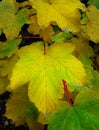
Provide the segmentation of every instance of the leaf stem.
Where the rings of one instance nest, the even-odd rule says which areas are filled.
[[[65,80],[62,79],[62,80],[64,87],[65,92],[68,99],[69,104],[72,106],[73,105],[69,92],[67,85]]]
[[[44,41],[44,56],[46,53],[46,45]]]
[[[39,38],[41,37],[37,36],[21,36],[23,37],[18,37],[15,39],[22,39],[22,38],[26,39]]]

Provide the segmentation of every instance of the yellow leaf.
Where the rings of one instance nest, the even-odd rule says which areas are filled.
[[[40,35],[44,40],[46,42],[51,43],[51,39],[53,34],[54,34],[53,28],[50,26],[46,27],[44,29],[40,29]]]
[[[79,31],[80,21],[80,14],[78,10],[79,8],[83,10],[85,10],[85,9],[84,5],[79,1],[81,0],[30,0],[30,1],[32,4],[33,8],[36,8],[37,12],[38,22],[41,27],[43,27],[44,25],[44,27],[48,26],[51,22],[57,22],[57,23],[63,30],[68,29],[68,30],[73,32],[77,32]]]
[[[14,55],[12,57],[0,60],[0,76],[4,76],[2,77],[9,75],[10,76],[13,68],[16,63],[18,59],[18,57]]]
[[[29,14],[28,9],[24,9],[18,10],[18,2],[17,4],[16,0],[12,0],[8,1],[6,0],[2,0],[2,2],[0,2],[0,27],[6,35],[7,40],[8,39],[12,39],[18,36],[19,32],[20,31],[22,26],[26,23],[29,23]]]
[[[36,121],[36,125],[37,124],[36,120],[39,114],[39,113],[37,109],[34,104],[35,103],[31,103],[29,100],[28,95],[28,85],[26,84],[14,90],[9,99],[7,102],[6,107],[6,111],[5,116],[13,120],[14,121],[16,125],[22,125],[20,124],[25,123],[27,122],[31,129],[32,128],[34,128],[30,130],[35,130],[34,127]]]
[[[37,22],[37,17],[38,16],[34,15],[33,16],[32,15],[30,19],[31,23],[28,28],[28,30],[29,32],[35,34],[33,35],[39,34],[40,27],[39,26]]]
[[[25,83],[30,81],[28,90],[28,94],[31,101],[34,102],[37,107],[42,113],[46,114],[52,112],[55,108],[58,101],[58,100],[63,98],[64,91],[62,81],[62,79],[66,80],[67,84],[68,82],[68,87],[70,91],[72,91],[76,89],[74,84],[78,84],[81,86],[80,87],[85,84],[86,84],[86,75],[83,66],[80,61],[71,54],[74,50],[75,46],[69,43],[55,43],[50,46],[51,47],[46,48],[46,54],[44,54],[43,45],[45,43],[40,42],[37,44],[38,43],[28,46],[21,48],[19,54],[20,59],[19,60],[16,64],[13,70],[13,72],[10,81],[11,81],[9,86],[7,88],[12,90],[20,86]]]
[[[0,75],[0,94],[4,93],[6,90],[7,84],[8,86],[9,80],[6,78],[8,77],[1,77]]]
[[[87,25],[87,32],[90,38],[90,40],[94,41],[95,43],[99,43],[99,11],[94,5],[90,5],[92,6],[89,6],[87,13],[89,21]]]

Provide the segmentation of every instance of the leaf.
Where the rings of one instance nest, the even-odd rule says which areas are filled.
[[[38,22],[41,27],[46,27],[52,22],[56,22],[60,28],[64,30],[66,27],[69,31],[73,32],[77,32],[79,31],[80,23],[80,14],[78,10],[78,8],[83,9],[81,10],[85,10],[84,4],[83,4],[78,0],[29,0],[32,4],[33,8],[36,8],[37,12]]]
[[[73,53],[82,63],[85,69],[87,76],[87,78],[89,82],[89,83],[91,87],[91,81],[94,77],[92,63],[92,61],[90,57],[94,56],[94,53],[92,48],[91,47],[90,45],[89,47],[89,41],[84,38],[80,35],[79,38],[72,38],[71,40],[76,47],[74,53]]]
[[[37,22],[37,17],[38,16],[34,15],[33,16],[32,15],[30,19],[31,23],[28,28],[28,30],[29,32],[35,34],[33,35],[39,34],[40,27],[39,26]]]
[[[89,0],[88,3],[90,4],[94,4],[98,10],[99,8],[99,0]]]
[[[99,85],[99,72],[95,70],[93,72],[93,78],[91,80],[92,85],[96,86]]]
[[[87,32],[90,38],[90,40],[94,41],[95,43],[99,43],[99,18],[98,20],[99,16],[99,10],[94,6],[89,6],[88,11],[86,12],[88,16],[89,21],[87,25]]]
[[[52,26],[48,26],[48,27],[43,28],[45,29],[40,29],[40,35],[43,39],[46,43],[47,42],[51,44],[52,43],[51,40],[52,36],[54,33]]]
[[[82,16],[82,18],[80,22],[82,23],[80,24],[84,24],[82,25],[87,24],[88,20],[88,18],[85,12],[83,12],[81,16]]]
[[[6,90],[7,84],[8,86],[9,80],[5,77],[1,77],[0,75],[0,94],[3,94]]]
[[[30,81],[28,90],[28,94],[30,99],[30,101],[34,102],[37,107],[42,113],[46,114],[47,112],[49,113],[54,110],[58,100],[59,99],[63,97],[64,89],[63,91],[62,79],[63,79],[69,84],[69,83],[72,84],[74,83],[82,85],[86,84],[86,75],[83,66],[77,58],[76,58],[71,54],[74,50],[74,46],[70,44],[60,43],[55,43],[46,49],[46,54],[44,54],[44,50],[43,49],[44,43],[40,42],[21,48],[19,54],[20,59],[19,60],[16,64],[13,70],[13,72],[10,80],[10,84],[7,88],[12,90],[20,86],[25,83]],[[70,91],[75,90],[75,86],[71,85],[73,86],[73,88],[69,85],[69,87]],[[42,105],[41,103],[42,101]]]
[[[52,42],[56,42],[55,41],[62,38],[63,37],[67,39],[69,39],[73,37],[73,35],[71,33],[67,32],[61,32],[57,34],[52,36]]]
[[[18,45],[20,44],[21,40],[19,39],[15,40],[8,40],[10,41],[6,42],[5,47],[4,45],[0,51],[0,58],[3,58],[7,56],[10,57],[17,49],[18,51]]]
[[[0,60],[0,76],[5,77],[6,76],[10,77],[12,70],[16,63],[18,59],[18,56],[14,55],[12,57]]]
[[[12,0],[8,1],[6,0],[2,0],[2,2],[0,2],[0,28],[4,30],[3,31],[6,35],[7,39],[12,39],[18,36],[19,32],[20,31],[22,26],[26,23],[29,23],[29,14],[28,9],[22,9],[18,11],[18,3],[17,5],[16,0]]]
[[[13,120],[16,124],[17,125],[21,125],[19,124],[26,123],[27,121],[28,125],[29,125],[34,129],[32,130],[36,130],[33,127],[34,123],[33,125],[33,121],[35,123],[36,118],[37,119],[39,113],[37,109],[34,104],[29,101],[27,93],[28,93],[28,88],[27,86],[29,85],[23,85],[23,87],[20,87],[13,91],[13,92],[11,96],[6,105],[6,111],[5,116]]]
[[[62,108],[62,106],[61,105],[61,109],[57,110],[57,112],[56,112],[51,116],[50,117],[48,120],[49,121],[48,126],[48,130],[66,130],[64,129],[69,130],[98,130],[99,128],[99,110],[98,112],[99,104],[99,89],[96,89],[96,91],[95,88],[88,90],[89,91],[82,92],[78,95],[74,104],[73,107],[69,106],[69,105]]]

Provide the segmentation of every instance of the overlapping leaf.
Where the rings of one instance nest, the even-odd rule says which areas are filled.
[[[56,112],[50,117],[49,121],[48,130],[66,130],[64,129],[69,130],[98,130],[99,128],[99,110],[98,112],[99,106],[99,88],[92,88],[92,89],[85,92],[82,92],[78,95],[74,104],[73,107],[72,107],[68,105],[64,105],[64,102],[63,105],[61,107],[61,109]],[[63,106],[63,109],[62,107]]]
[[[0,75],[0,94],[3,94],[6,90],[7,84],[8,86],[9,80],[6,78],[8,77],[1,77]]]
[[[99,0],[89,0],[88,4],[89,3],[90,4],[94,4],[98,10],[99,8]]]
[[[67,29],[74,32],[78,32],[79,31],[80,21],[80,14],[78,10],[79,8],[83,10],[85,10],[85,9],[84,5],[79,1],[81,0],[31,0],[29,1],[33,4],[31,5],[36,8],[37,12],[38,22],[41,27],[43,26],[44,27],[48,26],[50,23],[51,22],[56,22],[59,26],[60,27],[64,30],[65,28],[69,28]]]
[[[20,44],[21,40],[19,39],[17,40],[10,40],[7,42],[5,42],[5,45],[1,48],[0,53],[0,58],[3,58],[7,56],[9,57],[14,53],[15,53],[16,50],[18,50],[18,45]]]
[[[94,77],[93,72],[92,61],[90,57],[94,56],[93,49],[92,49],[90,45],[89,47],[89,44],[88,39],[87,41],[84,37],[80,36],[78,37],[80,38],[73,38],[70,40],[74,43],[72,44],[75,44],[76,48],[74,52],[74,54],[83,64],[86,71],[87,77],[87,78],[89,81],[90,83],[90,79],[91,81]]]
[[[75,90],[76,85],[72,85],[74,84],[78,84],[81,86],[85,84],[86,84],[86,75],[83,66],[80,61],[71,54],[74,50],[74,45],[70,44],[62,43],[56,43],[47,48],[46,49],[46,54],[44,54],[43,45],[43,43],[42,42],[21,48],[19,54],[20,59],[19,60],[15,66],[10,80],[11,82],[8,88],[12,90],[20,86],[25,83],[30,81],[28,94],[31,101],[35,103],[39,110],[45,114],[46,114],[46,112],[50,113],[53,109],[54,110],[58,100],[59,99],[63,97],[64,89],[63,91],[62,79],[66,80],[66,81],[69,85],[70,92],[71,91]],[[41,103],[42,101],[42,105]]]
[[[8,1],[6,0],[2,0],[4,1],[0,2],[0,29],[3,29],[3,31],[6,35],[7,39],[11,39],[17,37],[21,28],[25,23],[29,23],[29,13],[28,9],[23,9],[19,11],[18,10],[18,5],[16,1],[17,0],[12,0]]]
[[[23,87],[20,87],[13,92],[11,96],[6,105],[6,111],[5,116],[6,116],[11,119],[13,119],[13,120],[16,124],[17,125],[21,125],[19,124],[25,123],[27,122],[31,129],[32,130],[35,130],[37,128],[35,126],[35,129],[34,128],[35,121],[37,118],[39,113],[37,109],[34,104],[29,101],[28,96],[28,89],[27,85],[23,85]]]
[[[90,40],[94,41],[95,43],[99,43],[99,30],[98,32],[99,28],[99,11],[95,6],[91,5],[92,6],[89,6],[87,13],[89,21],[87,25],[87,31],[90,38]]]
[[[9,77],[10,77],[12,70],[16,63],[18,59],[18,56],[14,55],[13,56],[7,59],[8,58],[0,60],[0,76],[4,77],[9,75]]]

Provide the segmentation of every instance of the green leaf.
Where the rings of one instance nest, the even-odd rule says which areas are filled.
[[[61,29],[57,26],[59,25],[54,25],[52,26],[54,31],[55,32],[57,32]]]
[[[22,26],[26,23],[29,23],[29,10],[24,8],[20,10],[18,10],[18,5],[16,1],[17,0],[12,0],[8,1],[6,0],[2,0],[2,2],[0,2],[0,28],[4,30],[3,31],[5,34],[7,39],[12,39],[18,36],[19,32],[20,31]]]
[[[35,103],[35,104],[41,112],[45,114],[54,110],[58,100],[63,98],[64,91],[62,81],[63,78],[69,85],[70,86],[68,86],[70,90],[71,91],[75,90],[75,86],[77,85],[70,85],[71,84],[79,84],[81,88],[85,83],[86,85],[86,75],[83,66],[80,61],[71,54],[74,50],[75,46],[69,43],[68,44],[64,43],[55,43],[46,49],[46,54],[44,54],[44,50],[43,49],[44,43],[40,42],[35,44],[34,44],[24,47],[21,50],[20,48],[19,55],[20,59],[19,60],[14,67],[12,75],[10,79],[10,84],[8,87],[8,89],[15,90],[13,89],[17,88],[23,84],[30,81],[29,85],[28,94],[31,101]],[[42,105],[41,103],[42,101]]]
[[[52,36],[52,42],[54,42],[59,39],[62,38],[64,38],[69,39],[73,37],[73,35],[71,33],[67,32],[61,32],[57,34]]]
[[[91,83],[95,86],[99,85],[99,72],[95,70],[93,72],[93,78],[91,79]]]
[[[20,87],[14,91],[13,92],[11,95],[11,96],[6,105],[6,111],[5,116],[13,120],[16,124],[17,125],[19,125],[23,123],[27,123],[26,122],[31,126],[31,123],[33,128],[33,121],[35,124],[35,120],[37,119],[39,113],[37,109],[34,104],[35,103],[31,103],[28,98],[28,85],[26,85],[28,84],[24,85],[21,87]]]
[[[2,49],[0,51],[0,58],[3,58],[7,56],[10,57],[17,49],[18,51],[18,45],[20,44],[21,40],[19,39],[15,40],[10,40],[7,42],[6,43],[4,47],[2,47]]]
[[[82,16],[82,18],[80,22],[82,23],[80,24],[87,24],[88,20],[88,15],[87,17],[86,13],[84,13],[80,16]]]
[[[99,96],[98,92],[99,94],[99,89],[93,90],[96,88],[92,89],[91,89],[87,91],[83,92],[78,95],[74,104],[73,107],[69,106],[69,105],[65,107],[62,108],[62,105],[61,108],[61,109],[54,113],[48,120],[49,121],[48,126],[48,130],[66,130],[64,129],[69,130],[98,130],[99,128]]]
[[[89,0],[88,4],[89,3],[90,4],[94,4],[98,10],[99,8],[99,0]]]

